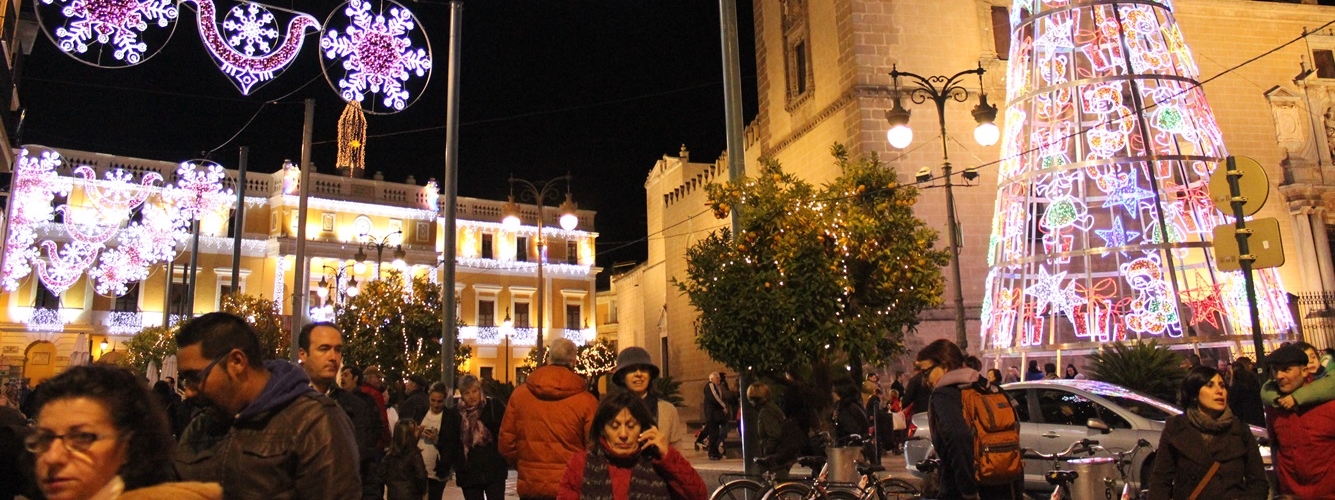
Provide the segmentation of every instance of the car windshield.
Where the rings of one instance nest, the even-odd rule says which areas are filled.
[[[1103,387],[1085,387],[1091,392],[1143,418],[1156,421],[1165,421],[1170,417],[1182,413],[1180,410],[1162,401],[1152,398],[1109,384],[1103,384]]]

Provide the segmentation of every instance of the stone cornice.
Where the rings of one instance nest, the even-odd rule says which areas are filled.
[[[836,99],[809,120],[772,145],[762,145],[762,156],[771,156],[778,151],[782,150],[803,137],[836,113],[859,99],[869,97],[888,97],[891,93],[891,88],[881,85],[856,85],[847,89]]]

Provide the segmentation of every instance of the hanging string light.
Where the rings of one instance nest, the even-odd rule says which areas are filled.
[[[336,169],[346,177],[360,178],[364,176],[365,166],[366,122],[364,113],[355,100],[347,103],[338,123],[338,150],[336,162]]]

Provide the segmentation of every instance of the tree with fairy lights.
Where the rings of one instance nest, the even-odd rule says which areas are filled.
[[[596,386],[600,377],[613,372],[616,366],[617,353],[615,347],[609,340],[599,340],[579,347],[577,352],[575,372],[585,378],[591,386]]]
[[[422,374],[430,378],[440,378],[440,348],[442,328],[440,285],[431,283],[425,276],[416,276],[406,280],[398,270],[387,270],[382,279],[368,281],[355,297],[350,297],[339,306],[337,323],[344,336],[344,361],[361,366],[378,365],[391,379],[410,374]],[[471,355],[471,349],[456,341],[455,350],[455,367],[462,366]]]
[[[135,373],[145,373],[150,361],[161,367],[166,358],[177,353],[178,348],[175,342],[176,326],[170,327],[153,326],[145,328],[124,343],[125,355],[117,362],[121,366],[129,369]]]
[[[259,336],[262,352],[274,359],[289,359],[291,332],[285,328],[278,312],[279,308],[277,302],[257,296],[238,293],[224,295],[221,302],[221,311],[233,314],[246,319],[252,326]]]
[[[713,358],[738,371],[750,370],[759,375],[776,374],[806,364],[816,373],[826,373],[833,362],[846,361],[858,370],[863,361],[879,362],[904,351],[902,335],[916,327],[920,311],[940,304],[944,286],[940,269],[949,261],[947,252],[933,248],[939,235],[912,213],[918,194],[916,187],[900,184],[895,171],[873,156],[850,161],[845,147],[836,143],[831,152],[843,175],[819,189],[784,171],[776,161],[763,160],[758,176],[708,186],[709,202],[716,216],[723,219],[736,207],[739,233],[735,238],[726,229],[712,233],[687,251],[687,278],[676,283],[698,311],[696,344]]]

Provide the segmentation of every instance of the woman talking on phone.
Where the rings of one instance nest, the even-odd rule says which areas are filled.
[[[669,445],[666,435],[659,431],[647,406],[641,398],[628,391],[617,391],[603,398],[594,416],[589,437],[590,446],[587,452],[572,455],[558,489],[557,500],[575,500],[583,498],[626,500],[633,494],[639,498],[685,499],[689,500],[706,499],[707,491],[704,482],[692,466],[678,451]]]

